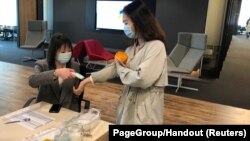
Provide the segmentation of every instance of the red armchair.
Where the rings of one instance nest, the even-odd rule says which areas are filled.
[[[88,39],[90,40],[84,40],[85,45],[88,57],[89,57],[89,60],[94,61],[98,61],[103,60],[107,61],[113,59],[114,59],[114,55],[103,48],[102,44],[98,41],[93,39]]]
[[[96,65],[100,65],[105,66],[114,59],[114,54],[111,53],[106,50],[105,49],[99,41],[92,39],[88,39],[86,40],[82,40],[78,42],[75,46],[73,50],[73,57],[81,62],[83,62],[87,63],[86,68],[93,69],[91,70],[96,70]]]

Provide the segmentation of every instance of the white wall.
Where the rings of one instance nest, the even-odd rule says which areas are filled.
[[[223,33],[223,30],[225,15],[227,3],[227,0],[209,0],[207,16],[206,23],[205,33],[208,35],[208,41],[207,39],[208,45],[216,46],[219,46],[221,42],[221,37]]]

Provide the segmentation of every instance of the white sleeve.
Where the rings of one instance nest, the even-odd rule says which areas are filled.
[[[152,45],[153,46],[148,47],[148,50],[145,55],[143,60],[136,70],[131,70],[133,69],[126,68],[120,65],[117,65],[117,73],[120,77],[121,80],[123,84],[128,85],[134,87],[140,87],[145,89],[151,86],[157,81],[161,74],[163,70],[164,65],[166,58],[166,53],[164,44],[161,42],[157,42]]]

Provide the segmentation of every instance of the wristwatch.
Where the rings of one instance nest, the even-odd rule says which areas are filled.
[[[55,71],[54,69],[53,76],[53,80],[57,80],[58,78],[59,77],[55,75]]]

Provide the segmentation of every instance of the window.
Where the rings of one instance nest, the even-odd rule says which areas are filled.
[[[123,30],[122,14],[120,13],[123,8],[128,4],[132,2],[133,1],[103,1],[97,0],[96,3],[96,30],[104,29],[119,30]]]
[[[0,0],[0,25],[11,26],[17,26],[17,0]]]

